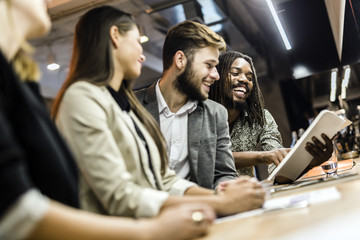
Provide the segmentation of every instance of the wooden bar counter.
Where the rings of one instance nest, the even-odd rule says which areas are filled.
[[[278,210],[254,214],[256,216],[241,217],[228,220],[220,221],[214,224],[207,235],[198,239],[215,240],[264,239],[340,239],[360,239],[360,174],[360,158],[353,159],[354,165],[351,169],[339,172],[339,175],[348,176],[336,178],[332,180],[321,181],[316,183],[293,188],[293,189],[276,191],[272,190],[271,199],[294,196],[319,191],[326,189],[332,189],[340,193],[340,197],[312,204],[299,208]],[[305,182],[305,179],[298,182]]]

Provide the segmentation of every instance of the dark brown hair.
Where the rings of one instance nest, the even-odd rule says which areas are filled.
[[[52,110],[52,117],[55,119],[65,92],[72,84],[78,81],[86,81],[99,86],[106,86],[112,78],[114,73],[114,65],[112,51],[112,44],[109,33],[112,26],[117,26],[120,34],[124,34],[137,25],[131,15],[112,7],[108,6],[103,6],[91,10],[81,17],[76,26],[73,48],[73,52],[68,75],[54,102]],[[129,101],[131,109],[145,126],[149,132],[157,146],[161,157],[161,171],[164,175],[168,160],[166,149],[165,142],[158,125],[152,117],[139,102],[131,88],[130,80],[129,82],[125,78],[120,87],[119,91],[126,95]]]
[[[166,36],[163,48],[163,70],[165,71],[171,67],[175,53],[180,50],[184,52],[185,56],[192,62],[194,51],[198,49],[210,46],[213,47],[218,48],[220,52],[224,52],[226,48],[226,44],[221,36],[217,34],[205,25],[192,21],[187,20],[176,25],[170,28]]]

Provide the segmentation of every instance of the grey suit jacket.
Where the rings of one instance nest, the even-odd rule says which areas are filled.
[[[227,119],[227,111],[223,106],[211,100],[206,100],[202,102],[199,102],[197,108],[188,117],[188,159],[190,163],[190,180],[205,188],[214,189],[218,183],[222,181],[236,178],[238,176],[235,169],[234,160],[230,148],[231,144],[229,135],[229,131]],[[135,92],[139,100],[155,119],[159,122],[159,114],[158,105],[155,88],[156,82],[148,88],[139,90]]]

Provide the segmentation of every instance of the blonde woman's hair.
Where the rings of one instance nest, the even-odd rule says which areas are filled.
[[[38,82],[41,77],[41,72],[39,68],[37,63],[30,57],[28,53],[25,52],[25,50],[21,49],[15,56],[12,62],[13,68],[19,77],[21,81],[28,82]]]
[[[20,48],[19,50],[15,55],[12,61],[13,68],[19,77],[21,81],[25,81],[36,82],[40,80],[41,74],[38,65],[30,56],[34,51],[33,47],[24,39],[19,36],[18,36],[16,31],[14,31],[15,34],[14,38],[20,42]],[[8,13],[10,13],[10,9],[12,5],[12,1],[10,0],[5,0],[7,4],[8,9],[9,9]],[[9,16],[8,16],[10,24],[14,29],[15,27],[14,19]]]
[[[221,52],[226,52],[226,44],[224,40],[221,36],[217,34],[207,26],[203,24],[196,22],[187,20],[176,25],[170,28],[166,36],[163,48],[163,68],[165,72],[172,64],[175,53],[180,50],[184,52],[185,56],[191,61],[196,50],[206,47],[213,47],[217,48]]]

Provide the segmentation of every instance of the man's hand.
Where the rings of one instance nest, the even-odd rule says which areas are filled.
[[[242,176],[236,179],[220,183],[218,187],[218,194],[221,199],[222,210],[221,214],[225,215],[237,213],[254,209],[261,207],[263,205],[265,198],[265,192],[261,185],[255,178],[251,178],[246,176]]]
[[[282,148],[278,149],[270,151],[266,151],[260,152],[260,156],[259,157],[261,162],[265,163],[265,164],[269,165],[273,163],[274,163],[277,167],[280,163],[285,157],[291,149],[289,148]]]
[[[328,160],[331,156],[333,151],[333,147],[332,140],[326,135],[321,133],[321,137],[324,139],[325,143],[326,144],[322,144],[316,137],[312,137],[312,139],[313,143],[309,142],[306,143],[305,149],[314,157],[312,161],[310,162],[308,170],[323,163]]]
[[[305,148],[313,157],[312,161],[309,164],[304,170],[298,177],[299,178],[300,177],[313,168],[320,165],[326,161],[331,157],[333,151],[333,147],[332,140],[325,134],[321,134],[321,136],[324,140],[326,144],[322,144],[316,137],[312,137],[312,142],[307,142]],[[284,184],[290,183],[293,181],[283,176],[276,176],[275,178],[275,182],[277,183]]]

